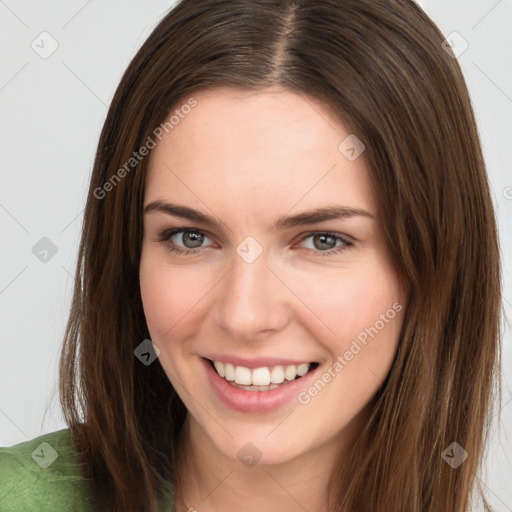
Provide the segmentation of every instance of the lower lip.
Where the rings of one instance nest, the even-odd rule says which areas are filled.
[[[208,379],[215,392],[221,401],[227,406],[240,412],[259,413],[274,411],[298,395],[301,390],[307,386],[310,380],[318,370],[319,366],[300,378],[289,382],[271,390],[265,391],[248,391],[231,386],[224,378],[220,377],[207,359],[201,358],[207,374]]]

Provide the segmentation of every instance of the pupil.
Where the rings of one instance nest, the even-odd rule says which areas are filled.
[[[318,249],[331,249],[333,246],[333,242],[335,246],[335,237],[331,235],[322,234],[314,235],[314,239],[315,245]],[[316,242],[321,242],[319,243]]]
[[[183,241],[185,246],[190,247],[197,247],[201,245],[204,238],[204,235],[200,233],[194,232],[187,232],[183,234]],[[188,244],[190,243],[191,245]]]

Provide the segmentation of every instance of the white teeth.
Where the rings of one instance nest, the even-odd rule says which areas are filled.
[[[307,373],[310,367],[310,363],[303,363],[299,365],[289,365],[284,367],[280,365],[271,368],[267,367],[256,368],[252,370],[246,367],[240,366],[235,366],[230,363],[223,363],[219,361],[214,361],[213,363],[216,370],[220,376],[233,383],[236,387],[240,386],[249,391],[265,391],[269,389],[273,389],[285,381],[293,381],[297,376],[301,377]]]
[[[235,369],[235,381],[237,384],[246,385],[251,385],[251,370],[245,367],[239,366],[238,365]]]
[[[216,362],[219,364],[224,366],[224,371],[225,375],[224,376],[226,380],[230,381],[234,381],[235,379],[235,369],[233,365],[229,363],[224,364],[220,362]]]
[[[295,365],[289,365],[284,372],[284,376],[286,380],[290,381],[294,380],[297,374],[297,369]]]
[[[272,369],[271,374],[271,382],[277,384],[281,384],[284,380],[284,371],[283,366],[277,366]]]
[[[260,386],[267,386],[271,383],[269,369],[265,367],[260,367],[262,368],[257,368],[252,371],[252,376],[251,380],[253,385]]]
[[[217,361],[214,362],[215,369],[216,369],[218,374],[222,377],[225,377],[224,366],[223,364]]]
[[[308,372],[309,368],[309,364],[307,363],[303,363],[297,367],[297,373],[299,376],[303,376],[304,375]]]
[[[266,391],[274,389],[278,387],[280,387],[276,384],[272,384],[265,386],[247,386],[239,385],[233,382],[229,384],[235,387],[248,391]]]

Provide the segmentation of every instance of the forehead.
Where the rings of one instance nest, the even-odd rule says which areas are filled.
[[[247,208],[251,205],[260,210],[277,205],[287,210],[300,201],[302,206],[318,207],[319,201],[333,203],[349,202],[350,206],[371,209],[374,204],[363,157],[350,162],[340,151],[339,146],[350,134],[345,125],[331,113],[327,107],[316,98],[277,88],[268,89],[262,92],[251,92],[230,88],[218,88],[199,91],[191,95],[197,104],[181,116],[178,123],[174,125],[151,152],[146,179],[146,199],[187,197],[197,206],[199,200],[208,203],[215,203],[217,199]],[[181,108],[179,103],[172,110]],[[185,104],[189,98],[185,98],[181,104]]]
[[[297,154],[309,150],[321,150],[336,151],[339,138],[349,134],[342,122],[336,119],[325,105],[315,98],[276,87],[270,88],[262,92],[255,92],[225,87],[225,88],[204,89],[193,94],[197,104],[184,115],[168,134],[175,144],[186,144],[189,149],[209,147],[217,156],[221,156],[223,148],[228,150],[230,159],[239,154],[243,158],[263,147],[266,153],[275,156],[282,148],[287,150],[286,159],[291,159],[290,150],[295,150]],[[187,97],[174,108],[180,109],[180,104],[186,104]]]

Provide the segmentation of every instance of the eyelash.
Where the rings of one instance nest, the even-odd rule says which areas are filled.
[[[201,247],[197,249],[179,249],[174,243],[170,242],[170,238],[176,234],[189,232],[202,234],[206,236],[206,233],[198,229],[190,228],[176,228],[174,229],[162,231],[156,241],[165,245],[168,251],[180,255],[187,256],[198,252]],[[308,251],[313,252],[317,255],[322,257],[340,253],[352,247],[354,243],[347,238],[331,232],[325,231],[316,231],[305,234],[301,239],[300,243],[309,238],[316,235],[325,235],[334,237],[337,241],[339,240],[344,243],[336,249],[326,251],[322,251],[313,249],[305,249]]]

